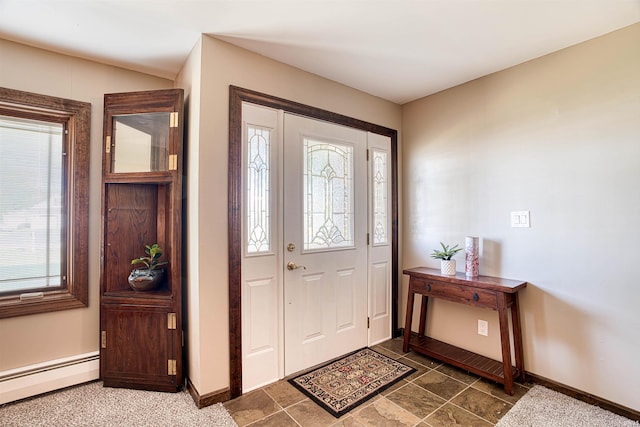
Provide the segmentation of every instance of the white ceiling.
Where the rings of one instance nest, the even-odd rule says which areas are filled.
[[[610,32],[640,21],[640,0],[263,0],[0,0],[0,37],[27,44],[173,79],[176,75],[201,34],[208,34],[261,54],[363,91],[401,104]]]

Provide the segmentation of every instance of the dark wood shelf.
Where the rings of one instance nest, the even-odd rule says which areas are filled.
[[[171,291],[166,288],[162,289],[147,291],[121,290],[117,291],[108,291],[103,293],[104,296],[123,297],[156,298],[162,298],[164,299],[173,297]]]
[[[412,333],[409,343],[409,348],[417,352],[444,362],[488,379],[504,384],[504,374],[502,362],[489,358],[447,343],[425,336],[420,336],[416,333]],[[517,368],[512,366],[513,377],[517,377],[518,373]]]
[[[410,275],[405,324],[403,350],[407,352],[412,350],[502,384],[506,393],[514,395],[514,378],[524,381],[524,362],[518,300],[518,292],[526,286],[526,282],[487,276],[468,278],[459,273],[454,276],[444,276],[439,270],[422,267],[403,270],[404,274]],[[426,336],[426,324],[429,298],[442,299],[465,305],[496,310],[499,318],[502,356],[501,362]],[[418,333],[412,332],[412,325],[415,295],[421,296],[420,321]],[[511,366],[510,328],[513,332],[514,352],[516,367]],[[509,325],[509,310],[511,314],[512,329]]]
[[[166,171],[164,172],[148,172],[144,174],[136,173],[128,173],[110,174],[104,178],[104,184],[128,184],[132,183],[143,184],[170,184],[174,181],[175,171]]]
[[[110,304],[125,303],[141,304],[140,303],[162,306],[173,306],[173,295],[167,290],[140,292],[132,291],[123,291],[105,292],[102,296],[103,298],[102,302]]]

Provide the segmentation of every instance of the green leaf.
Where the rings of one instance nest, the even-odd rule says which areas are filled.
[[[432,258],[445,260],[449,260],[457,253],[463,249],[459,248],[457,244],[450,248],[449,245],[445,245],[443,242],[439,242],[442,248],[442,251],[436,250],[434,248],[434,252],[431,255]]]

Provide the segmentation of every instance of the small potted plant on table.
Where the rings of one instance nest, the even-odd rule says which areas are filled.
[[[131,260],[131,265],[144,264],[146,268],[137,268],[132,270],[128,278],[129,284],[134,291],[150,291],[155,289],[161,284],[164,277],[165,269],[157,268],[168,263],[165,261],[158,261],[162,254],[162,249],[156,244],[145,246],[145,252],[147,256],[144,256]]]
[[[435,250],[431,255],[432,258],[439,259],[441,260],[441,274],[446,275],[452,276],[456,274],[456,260],[452,259],[453,256],[462,250],[462,248],[459,248],[457,244],[450,248],[449,245],[444,245],[441,241],[440,243],[443,250]]]

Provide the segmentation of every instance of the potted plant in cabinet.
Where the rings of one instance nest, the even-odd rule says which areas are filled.
[[[159,267],[168,263],[165,261],[158,261],[162,254],[162,250],[157,243],[145,246],[145,252],[147,256],[144,256],[131,260],[131,265],[144,264],[146,268],[136,268],[132,270],[128,278],[129,284],[134,291],[150,291],[159,287],[164,279],[165,270]]]
[[[452,259],[453,256],[462,250],[462,248],[459,248],[457,244],[450,248],[449,245],[445,245],[444,243],[440,242],[442,250],[434,249],[434,251],[431,255],[432,258],[439,259],[441,260],[441,274],[446,275],[452,276],[456,274],[456,260]]]

